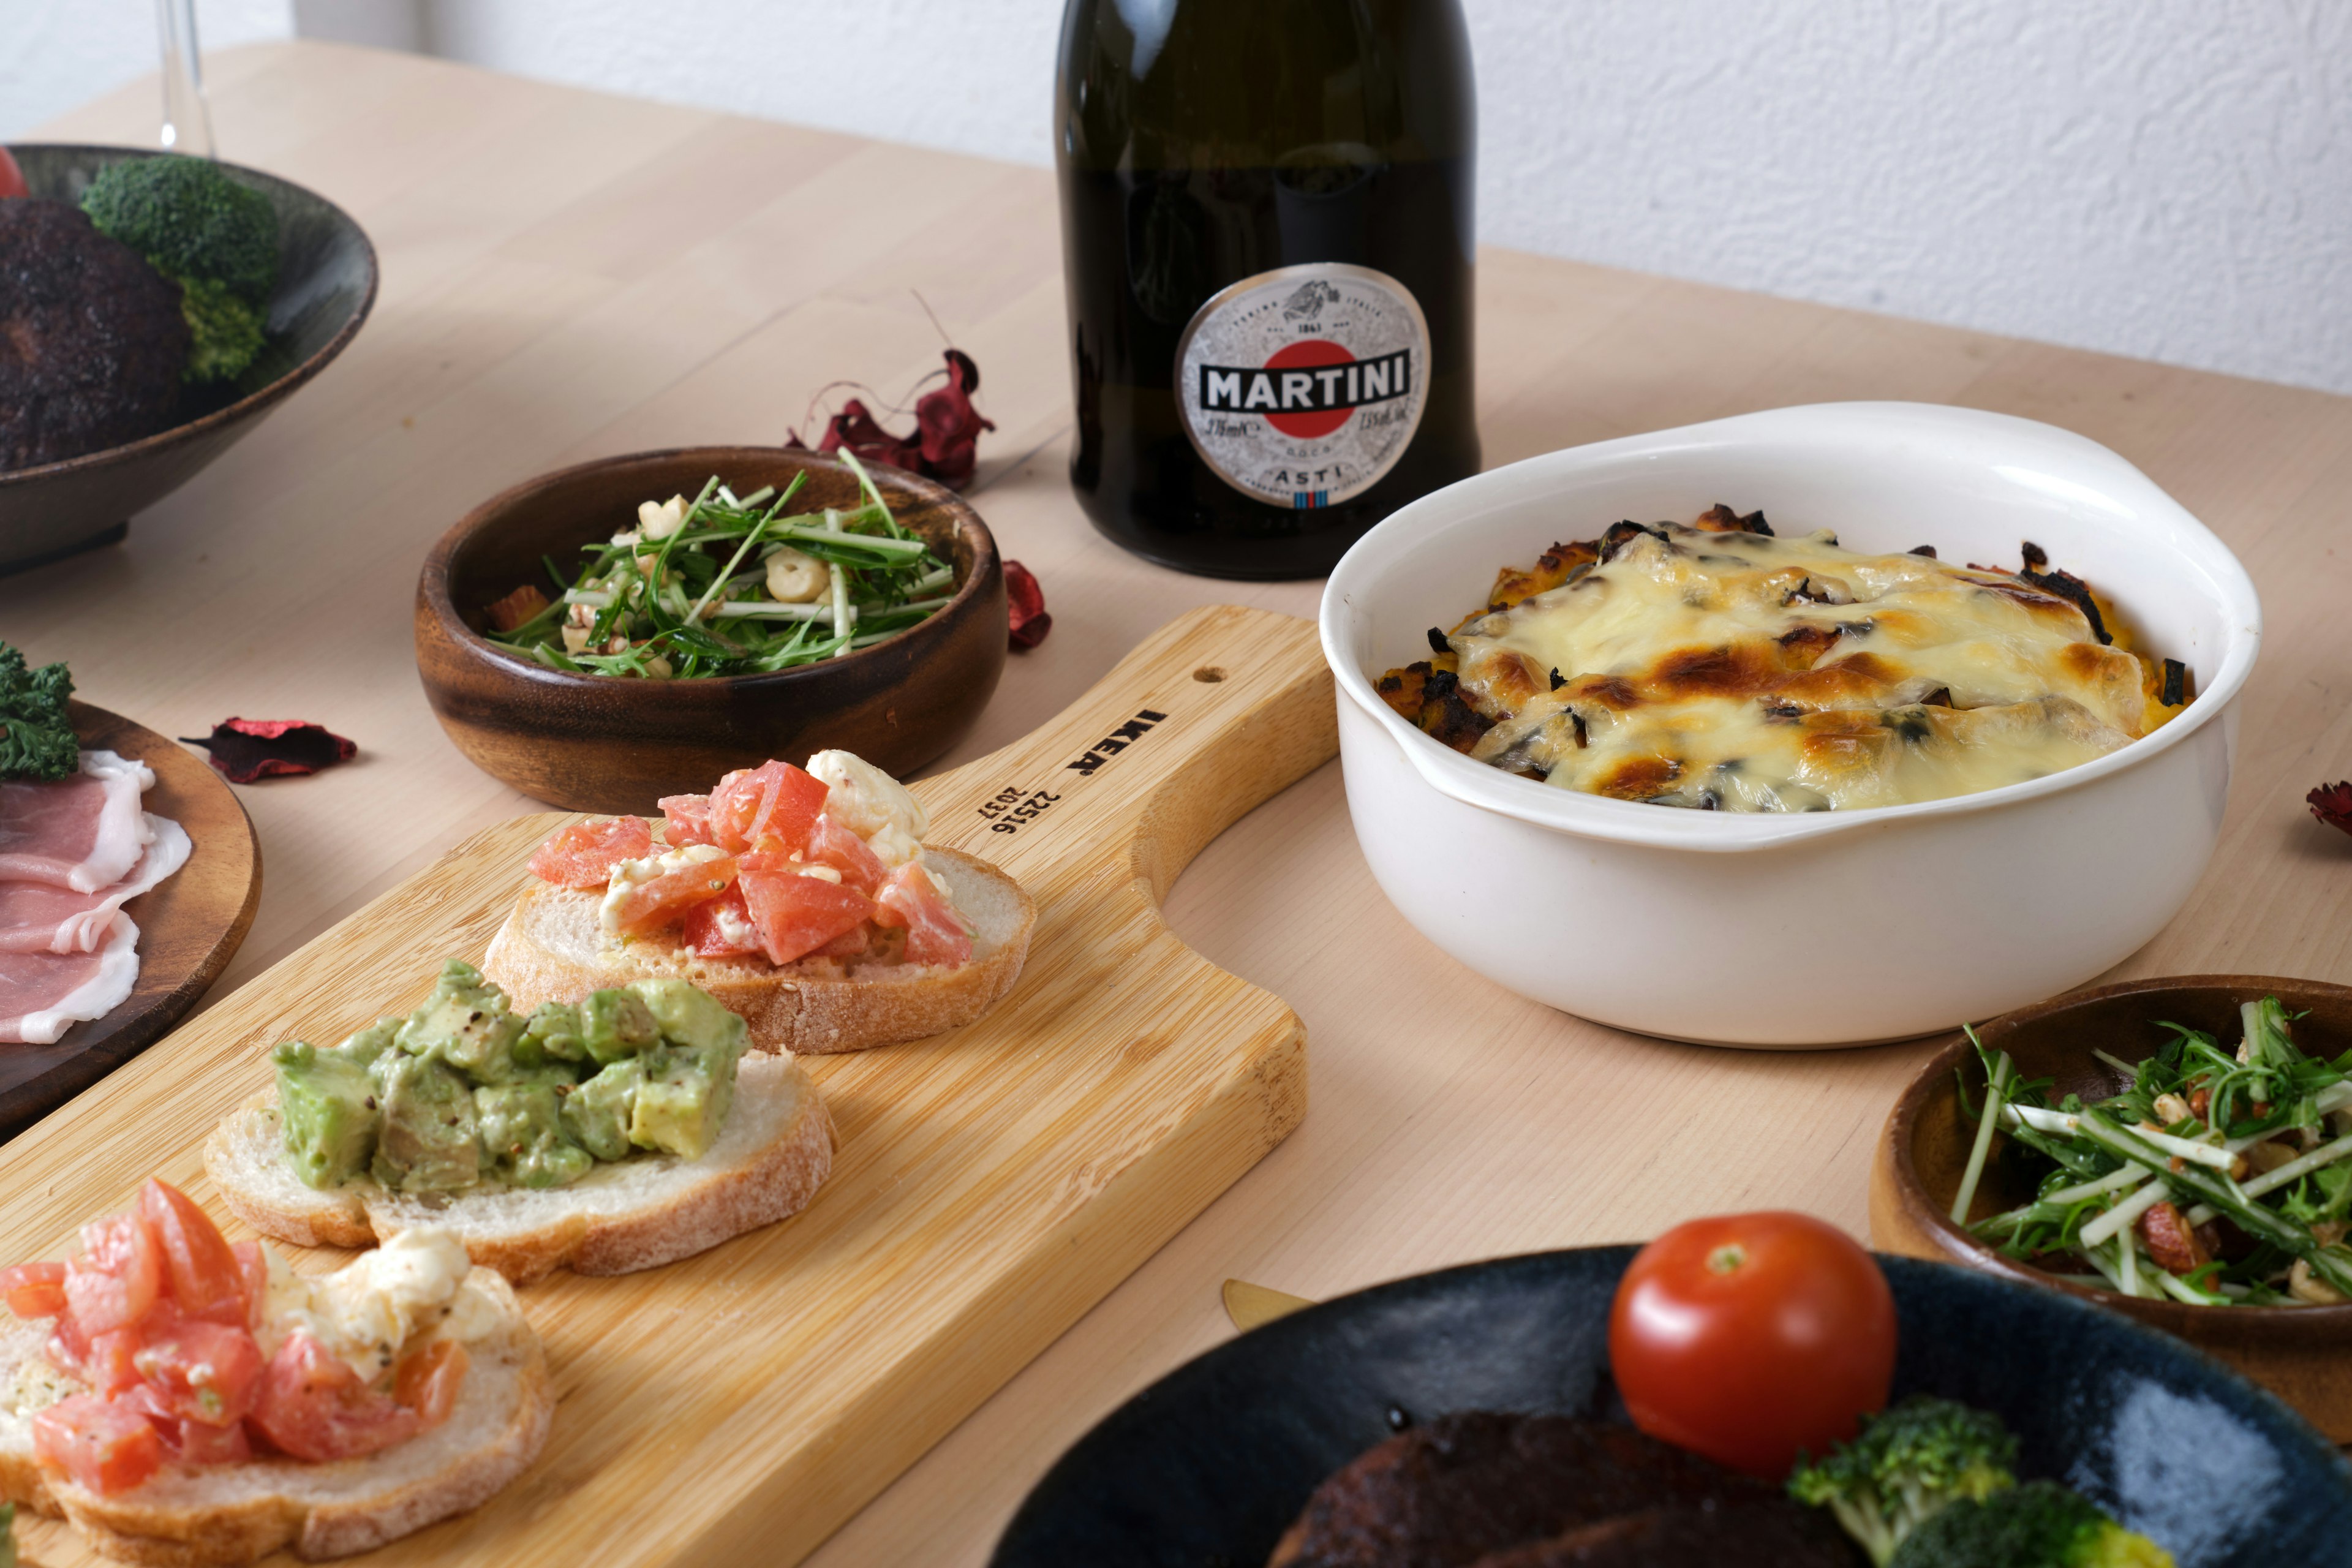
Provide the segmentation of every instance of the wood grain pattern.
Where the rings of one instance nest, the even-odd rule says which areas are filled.
[[[124,909],[139,928],[140,972],[131,997],[105,1016],[75,1025],[52,1046],[0,1045],[0,1142],[6,1140],[144,1049],[190,1012],[231,960],[253,921],[261,892],[261,863],[250,823],[229,785],[203,758],[170,739],[113,713],[75,700],[68,710],[81,745],[141,759],[155,773],[156,784],[143,797],[144,810],[179,822],[191,837],[189,861],[158,887],[129,901]]]
[[[68,658],[88,688],[163,731],[196,734],[227,710],[313,715],[362,742],[356,764],[245,798],[270,857],[270,892],[219,996],[477,833],[533,806],[455,751],[415,682],[411,617],[417,565],[447,526],[504,487],[571,461],[670,446],[775,443],[829,381],[854,376],[892,402],[939,363],[940,341],[917,293],[984,372],[975,401],[994,422],[966,497],[1045,586],[1056,626],[1042,648],[1013,657],[978,725],[940,766],[978,758],[1048,721],[1171,616],[1225,601],[1312,616],[1321,585],[1213,583],[1141,564],[1094,533],[1067,486],[1072,404],[1055,184],[1050,172],[537,82],[389,52],[307,42],[207,52],[207,92],[226,154],[305,183],[356,216],[383,257],[383,291],[368,328],[325,374],[184,489],[141,516],[127,546],[0,582],[0,626],[37,658]],[[1384,901],[1355,845],[1337,764],[1328,764],[1219,837],[1170,893],[1168,920],[1204,956],[1289,1000],[1315,1033],[1315,1115],[825,1544],[811,1568],[972,1568],[1055,1456],[1129,1394],[1232,1331],[1217,1296],[1230,1276],[1318,1299],[1392,1277],[1511,1252],[1639,1238],[1694,1214],[1795,1205],[1864,1234],[1869,1156],[1888,1107],[1933,1045],[1762,1060],[1626,1037],[1524,1002],[1438,954]],[[2200,516],[2245,560],[2266,605],[2266,653],[2243,698],[2240,765],[2219,853],[2184,911],[2115,975],[2245,971],[2352,981],[2352,841],[2310,821],[2301,794],[2352,764],[2352,399],[1486,247],[1476,273],[1480,437],[1490,466],[1588,441],[1791,403],[1892,397],[1964,405],[2053,421],[2117,449]],[[149,77],[44,127],[56,140],[149,141],[157,100]]]
[[[1286,1005],[1198,959],[1165,927],[1158,901],[1184,864],[1230,822],[1336,751],[1331,685],[1307,624],[1261,611],[1208,609],[1181,619],[1128,658],[1064,717],[1022,743],[919,787],[939,843],[988,856],[1021,880],[1040,905],[1027,970],[1010,998],[979,1024],[930,1040],[809,1062],[840,1130],[835,1174],[802,1215],[675,1266],[613,1279],[560,1275],[523,1292],[527,1310],[548,1342],[561,1403],[548,1452],[517,1485],[477,1512],[387,1548],[383,1563],[544,1564],[795,1562],[1289,1132],[1305,1112],[1305,1030]],[[78,1221],[120,1205],[149,1170],[180,1182],[218,1213],[195,1152],[213,1122],[268,1082],[266,1046],[288,1035],[328,1039],[413,1002],[441,956],[478,955],[524,883],[527,854],[563,817],[541,815],[495,827],[314,942],[0,1154],[0,1257],[66,1256]],[[28,1529],[38,1560],[56,1568],[87,1560],[60,1525]]]

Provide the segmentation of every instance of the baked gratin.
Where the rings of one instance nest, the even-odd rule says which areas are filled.
[[[1760,511],[1740,516],[1719,505],[1690,524],[1617,522],[1597,540],[1552,546],[1529,569],[1501,571],[1486,605],[1449,632],[1432,627],[1433,658],[1381,675],[1376,688],[1397,712],[1439,741],[1480,761],[1564,788],[1637,802],[1738,812],[1851,809],[1934,800],[2000,787],[2085,763],[2149,732],[2179,712],[2192,695],[2185,666],[2137,653],[2115,606],[2028,542],[2018,570],[1942,563],[1931,545],[1888,556],[1845,550],[1829,531],[1778,538]]]

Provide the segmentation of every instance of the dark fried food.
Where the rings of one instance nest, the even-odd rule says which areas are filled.
[[[66,203],[33,198],[0,200],[0,472],[53,462],[139,439],[165,426],[172,418],[189,348],[189,329],[181,310],[179,290],[130,247],[98,232],[81,212]]]

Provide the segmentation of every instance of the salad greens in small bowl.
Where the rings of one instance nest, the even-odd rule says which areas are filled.
[[[2268,976],[2192,976],[2131,981],[2024,1008],[1964,1032],[1920,1071],[1890,1114],[1872,1178],[1873,1236],[1884,1248],[1952,1261],[2089,1298],[2181,1336],[2264,1384],[2338,1443],[2352,1439],[2352,987]]]
[[[575,810],[652,813],[662,795],[696,792],[727,771],[839,747],[902,776],[940,756],[968,731],[995,687],[1008,647],[1003,570],[985,523],[952,490],[908,473],[787,447],[698,447],[603,459],[529,480],[483,504],[444,536],[425,563],[415,606],[416,651],[426,694],[450,739],[478,766],[538,799]]]

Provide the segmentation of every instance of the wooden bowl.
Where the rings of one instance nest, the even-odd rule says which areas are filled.
[[[547,668],[485,639],[485,607],[526,582],[549,587],[542,555],[571,567],[582,544],[635,525],[640,502],[697,493],[713,473],[740,494],[809,474],[794,509],[857,505],[856,479],[845,466],[805,450],[711,446],[617,457],[573,467],[517,485],[475,510],[440,539],[423,567],[415,610],[416,658],[428,699],[449,737],[478,767],[541,801],[579,811],[654,814],[660,795],[705,792],[726,772],[775,758],[799,763],[819,749],[844,748],[901,777],[940,756],[968,731],[997,685],[1009,644],[1003,574],[991,534],[978,514],[945,487],[891,468],[869,470],[900,523],[925,537],[955,571],[955,594],[939,613],[887,641],[841,658],[763,675],[664,680],[573,674]]]
[[[2277,1394],[2336,1443],[2352,1442],[2352,1306],[2208,1308],[2128,1297],[2064,1283],[2005,1257],[1961,1230],[1948,1217],[1975,1133],[1958,1108],[1954,1072],[1967,1070],[1972,1097],[1982,1092],[1982,1071],[1964,1037],[1956,1037],[1908,1084],[1887,1120],[1872,1171],[1870,1205],[1873,1241],[1883,1250],[1948,1261],[2078,1296],[2172,1333],[2228,1363]],[[2166,1038],[2155,1025],[2164,1020],[2206,1030],[2226,1041],[2238,1037],[2240,1004],[2276,994],[2291,1012],[2310,1014],[2295,1026],[2305,1050],[2333,1055],[2352,1042],[2352,986],[2253,974],[2146,978],[2076,994],[2001,1016],[1977,1031],[1988,1048],[2010,1051],[2022,1078],[2052,1077],[2053,1099],[2072,1091],[2091,1100],[2119,1092],[2122,1078],[2091,1054],[2095,1047],[2130,1063],[2152,1055]],[[1969,1216],[1972,1222],[2031,1200],[2032,1181],[2000,1154],[2008,1140],[1999,1135]]]
[[[16,571],[124,538],[130,517],[170,494],[257,426],[268,413],[312,379],[351,342],[368,316],[377,292],[378,268],[373,247],[358,224],[335,205],[299,185],[258,171],[224,163],[231,177],[268,195],[279,222],[280,275],[267,309],[269,342],[235,383],[184,392],[171,426],[136,441],[31,468],[0,471],[0,571]],[[98,174],[116,163],[166,154],[144,149],[71,144],[19,144],[11,148],[33,195],[78,203]]]

